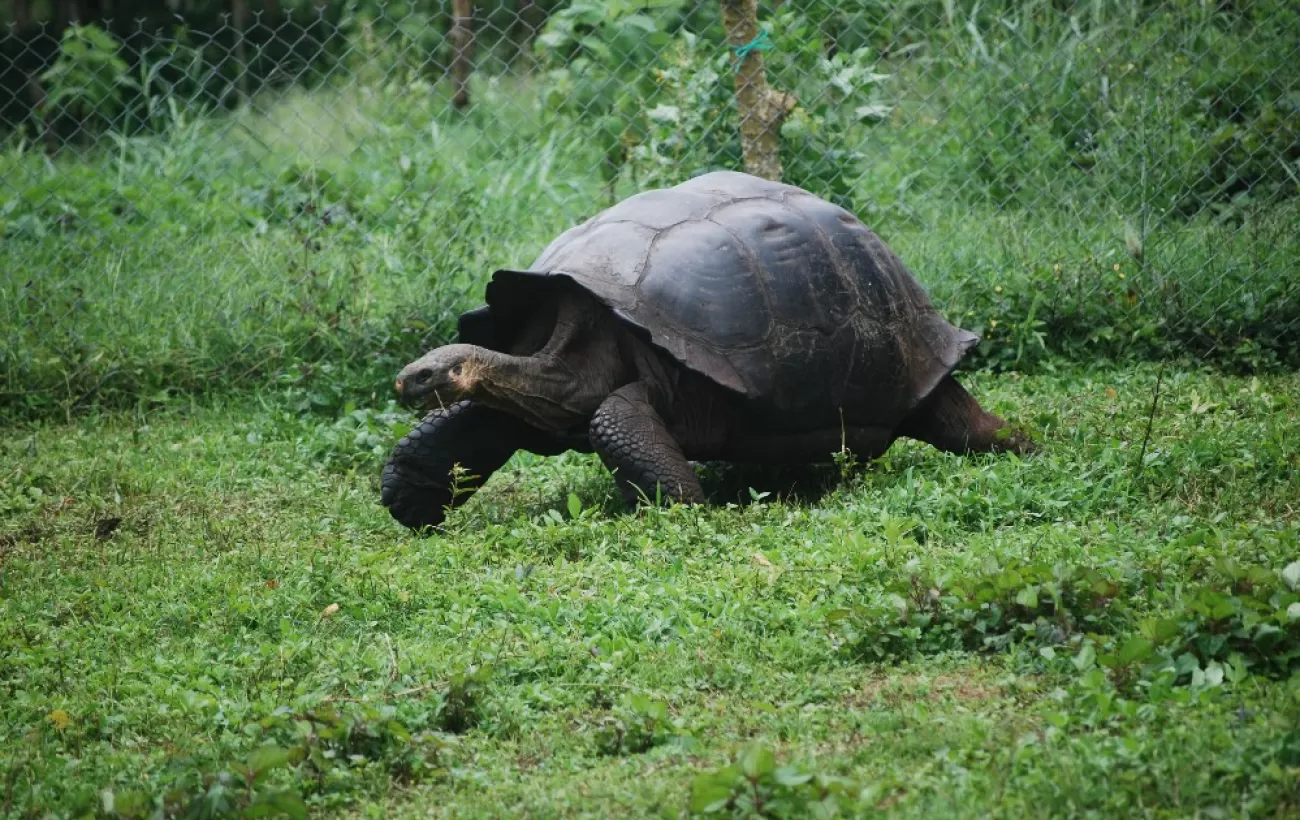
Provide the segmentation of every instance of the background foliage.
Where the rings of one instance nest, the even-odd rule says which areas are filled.
[[[196,2],[179,16],[145,3],[61,30],[34,9],[3,37],[4,111],[2,253],[3,411],[19,417],[65,414],[97,404],[127,407],[161,395],[277,381],[383,385],[394,366],[449,335],[456,312],[475,304],[486,276],[496,267],[527,264],[551,237],[618,197],[741,163],[728,51],[714,4],[656,3],[478,4],[473,106],[459,113],[447,107],[447,4],[282,3],[245,9],[242,42],[224,6]],[[764,52],[771,82],[801,101],[781,130],[786,178],[855,211],[901,253],[952,319],[984,336],[977,363],[1029,371],[1061,356],[1078,360],[1189,357],[1244,371],[1296,366],[1300,304],[1296,224],[1300,152],[1300,78],[1295,4],[1272,0],[1218,6],[1187,0],[1069,3],[857,2],[790,2],[759,7],[774,48]],[[37,85],[44,101],[24,109]]]

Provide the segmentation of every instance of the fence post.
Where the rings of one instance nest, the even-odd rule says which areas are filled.
[[[782,169],[779,154],[779,131],[782,121],[795,107],[797,100],[793,95],[775,90],[767,82],[763,60],[759,49],[750,49],[740,57],[740,63],[735,75],[735,93],[740,121],[740,131],[746,172],[774,181],[781,181]],[[757,0],[722,0],[721,5],[723,23],[728,42],[734,50],[753,43],[760,32],[757,21]]]
[[[453,16],[451,38],[455,50],[451,67],[454,86],[454,92],[452,103],[455,108],[462,108],[469,104],[469,82],[474,41],[473,36],[473,0],[453,0]]]

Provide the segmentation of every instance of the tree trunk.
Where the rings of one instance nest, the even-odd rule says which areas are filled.
[[[782,169],[779,154],[779,132],[781,124],[798,102],[793,95],[775,90],[767,83],[763,59],[759,50],[751,50],[744,57],[735,76],[735,93],[740,121],[740,129],[745,168],[748,173],[774,181],[781,181]],[[752,42],[760,34],[757,22],[757,0],[721,0],[723,25],[730,45],[736,49]]]
[[[451,69],[454,87],[452,103],[455,108],[463,108],[469,104],[469,81],[472,67],[473,39],[473,7],[472,0],[453,0],[453,15],[451,37],[454,49],[454,54]]]

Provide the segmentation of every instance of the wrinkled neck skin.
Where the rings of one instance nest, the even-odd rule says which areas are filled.
[[[581,424],[594,412],[594,408],[588,411],[582,398],[574,388],[581,378],[563,360],[544,352],[530,356],[515,356],[480,347],[474,355],[474,380],[464,397],[524,419],[534,426],[546,431],[560,432]]]
[[[636,377],[636,363],[625,360],[626,333],[606,311],[599,309],[589,297],[571,295],[560,299],[546,343],[532,355],[514,355],[480,348],[475,352],[469,396],[486,405],[522,418],[541,430],[558,433],[585,427],[596,410],[611,392]]]

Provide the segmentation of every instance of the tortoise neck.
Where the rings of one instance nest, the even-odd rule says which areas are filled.
[[[517,356],[487,349],[477,351],[467,373],[470,377],[469,396],[485,405],[522,418],[539,429],[556,432],[566,430],[584,422],[594,409],[588,410],[575,394],[574,386],[581,382],[581,375],[573,370],[564,360],[544,351],[533,355]]]

